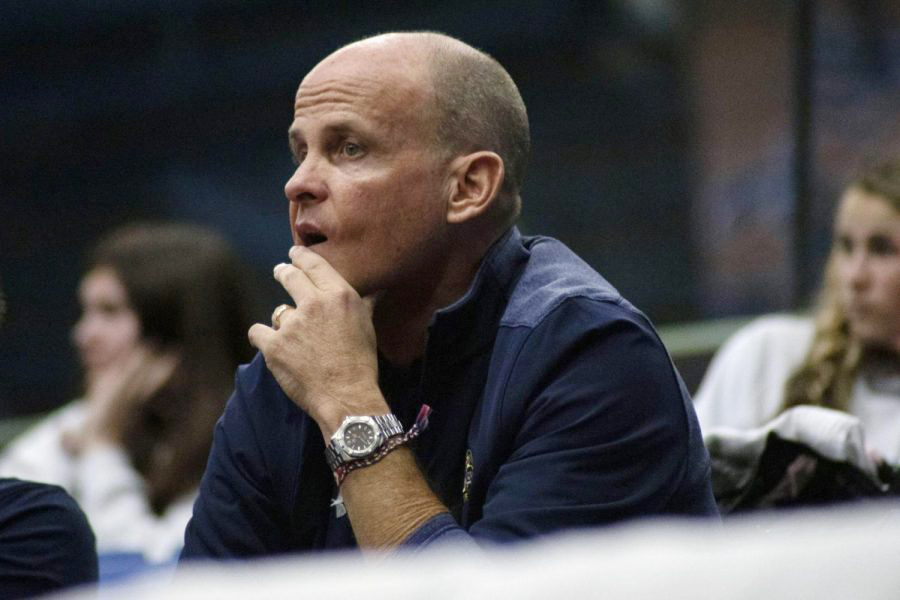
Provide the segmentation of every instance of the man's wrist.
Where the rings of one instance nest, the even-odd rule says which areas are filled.
[[[309,415],[315,420],[319,426],[326,444],[338,429],[346,418],[352,416],[372,416],[388,414],[391,410],[380,391],[373,392],[348,392],[339,396],[335,396],[335,401],[317,404],[318,408],[315,414]]]
[[[351,472],[361,468],[371,466],[378,462],[391,452],[408,442],[409,438],[404,434],[399,434],[388,438],[380,446],[372,455],[363,458],[352,460],[333,466],[332,467],[336,485],[340,489],[345,477]]]
[[[402,424],[393,414],[371,417],[348,417],[326,446],[326,460],[334,473],[336,484],[340,487],[346,475],[355,470],[375,464],[391,452],[415,439],[427,427],[431,408],[423,403],[414,423],[409,430],[404,432]],[[351,439],[349,446],[343,436],[349,432],[346,428],[357,428],[361,431],[367,430],[365,434],[355,433],[357,439]],[[357,448],[350,447],[357,444]]]

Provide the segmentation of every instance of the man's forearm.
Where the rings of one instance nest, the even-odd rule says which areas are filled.
[[[433,493],[416,465],[411,450],[401,447],[391,452],[376,464],[350,472],[341,487],[341,492],[358,545],[363,548],[386,549],[398,546],[414,531],[435,516],[448,510]]]

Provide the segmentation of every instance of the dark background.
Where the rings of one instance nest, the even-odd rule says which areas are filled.
[[[141,219],[178,219],[201,223],[222,230],[256,271],[273,307],[282,299],[269,274],[272,265],[285,259],[290,240],[283,186],[292,169],[286,141],[294,91],[304,73],[332,50],[362,36],[395,29],[433,29],[451,34],[494,55],[516,79],[529,110],[534,144],[520,228],[559,237],[584,257],[658,324],[803,307],[814,287],[828,246],[831,212],[842,185],[860,159],[900,150],[900,2],[683,0],[380,2],[208,2],[197,0],[37,0],[0,7],[0,274],[9,309],[0,337],[0,417],[42,411],[73,398],[79,378],[68,332],[77,317],[75,294],[83,253],[93,240],[116,224]]]

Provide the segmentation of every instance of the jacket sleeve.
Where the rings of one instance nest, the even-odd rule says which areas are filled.
[[[526,336],[511,364],[497,410],[482,415],[481,432],[499,437],[493,456],[475,457],[472,515],[466,536],[446,515],[433,519],[407,541],[422,545],[466,537],[479,543],[517,540],[576,527],[595,526],[646,515],[673,513],[717,515],[710,488],[708,458],[685,390],[656,334],[642,316],[616,305],[579,297],[564,302],[527,333],[511,332]]]
[[[199,558],[226,558],[278,553],[284,551],[286,526],[279,510],[275,488],[264,447],[266,437],[259,429],[265,427],[265,414],[278,412],[277,404],[273,405],[263,361],[258,355],[252,364],[239,368],[234,391],[215,428],[213,444],[192,515],[185,531],[185,541],[180,560]]]
[[[0,480],[0,552],[0,598],[20,598],[38,596],[73,586],[98,582],[98,561],[93,532],[80,508],[71,496],[57,486],[5,478]]]

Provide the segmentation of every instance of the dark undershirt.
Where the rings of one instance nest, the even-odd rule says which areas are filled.
[[[393,413],[399,418],[405,429],[409,429],[414,422],[421,404],[421,387],[422,359],[417,359],[408,366],[395,366],[379,355],[378,361],[379,373],[379,386]]]

